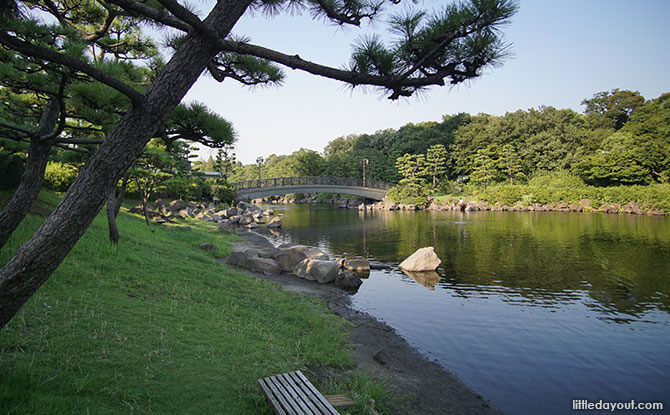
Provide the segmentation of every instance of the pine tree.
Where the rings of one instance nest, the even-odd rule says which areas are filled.
[[[427,172],[432,178],[432,187],[435,189],[438,177],[444,175],[446,172],[447,152],[445,146],[441,144],[437,144],[428,148],[426,156],[426,164]]]

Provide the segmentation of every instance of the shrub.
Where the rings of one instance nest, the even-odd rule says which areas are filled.
[[[231,188],[225,185],[214,185],[211,187],[212,195],[218,199],[220,203],[230,205],[233,203],[235,195],[235,191]]]
[[[388,196],[393,202],[401,204],[411,204],[419,206],[427,204],[427,197],[429,193],[429,188],[425,186],[414,187],[397,185],[388,190]]]
[[[529,186],[560,188],[576,188],[585,187],[584,181],[579,177],[565,170],[557,170],[559,171],[544,172],[540,172],[531,178],[528,183]]]
[[[199,178],[191,178],[181,176],[183,177],[173,177],[163,182],[161,187],[165,189],[168,198],[179,199],[193,201],[198,201],[211,198],[213,194],[212,186],[204,180]]]
[[[0,190],[14,189],[19,185],[23,167],[24,161],[22,157],[11,152],[0,150]]]
[[[56,191],[63,192],[67,190],[77,176],[78,170],[74,165],[57,162],[48,162],[46,167],[44,179],[44,185],[50,189]]]

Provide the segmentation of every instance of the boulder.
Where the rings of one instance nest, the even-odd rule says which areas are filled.
[[[229,218],[238,214],[237,208],[233,207],[226,209],[226,217],[230,217]]]
[[[258,251],[251,249],[246,249],[239,251],[233,251],[228,257],[227,262],[232,265],[248,269],[252,271],[262,273],[266,275],[278,275],[282,272],[279,266],[273,259],[259,256]]]
[[[307,280],[316,281],[323,284],[335,281],[339,273],[339,265],[334,261],[318,259],[306,258],[297,265],[293,271],[294,275]]]
[[[231,222],[231,223],[236,224],[234,223],[239,223],[241,219],[241,216],[237,215],[233,215],[228,218]]]
[[[433,247],[425,247],[419,249],[414,253],[398,265],[403,271],[433,271],[437,269],[441,262],[435,253]]]
[[[200,244],[200,249],[207,250],[218,250],[218,248],[216,245],[209,243],[204,243]]]
[[[270,209],[266,209],[268,210],[264,210],[263,213],[264,216],[272,216],[274,215],[274,211]]]
[[[179,211],[186,208],[187,206],[186,202],[182,200],[172,200],[169,205],[171,210],[174,211]]]
[[[243,226],[244,228],[251,229],[255,229],[260,227],[257,223],[253,222],[248,224],[247,224]]]
[[[273,247],[269,247],[265,248],[261,248],[256,251],[259,257],[266,258],[271,258],[276,254],[277,250],[277,248]]]
[[[250,215],[245,215],[240,218],[239,223],[240,226],[244,226],[254,222],[254,220],[252,216]]]
[[[235,228],[234,223],[227,219],[220,222],[216,229],[218,232],[227,233],[233,233],[235,232]]]
[[[350,290],[355,290],[359,288],[362,284],[362,280],[357,274],[352,271],[348,270],[343,270],[345,271],[340,272],[335,280],[335,284],[345,289]]]
[[[351,271],[360,272],[370,272],[370,263],[365,259],[356,258],[358,259],[345,259],[343,264],[342,264],[344,268]]]
[[[283,271],[292,272],[299,263],[305,259],[311,258],[312,259],[329,260],[328,256],[317,248],[301,245],[288,246],[290,247],[281,246],[277,248],[277,251],[273,258],[280,266]]]
[[[277,217],[274,217],[267,225],[267,227],[272,228],[279,228],[283,225],[282,224],[281,218]]]

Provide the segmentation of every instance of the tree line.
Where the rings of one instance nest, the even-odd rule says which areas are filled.
[[[408,180],[407,169],[418,169],[409,176],[422,177],[434,187],[447,188],[455,182],[468,182],[481,188],[502,183],[518,184],[527,182],[530,178],[550,172],[567,171],[593,186],[609,186],[658,183],[668,183],[670,176],[670,92],[648,101],[636,91],[614,89],[597,93],[581,102],[585,108],[583,113],[548,106],[512,112],[501,116],[460,114],[444,116],[441,121],[408,124],[398,129],[382,130],[372,134],[351,135],[331,140],[321,153],[312,150],[302,149],[289,155],[270,155],[261,167],[265,177],[319,175],[362,178],[363,171],[362,160],[367,159],[366,174],[368,180],[415,185],[417,180]],[[233,169],[231,181],[258,178],[258,165],[243,166],[238,163]],[[430,153],[436,148],[444,149],[436,170],[419,174],[419,170],[429,168]]]

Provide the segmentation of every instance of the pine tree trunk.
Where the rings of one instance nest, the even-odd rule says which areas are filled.
[[[134,104],[83,168],[63,199],[37,232],[21,246],[0,272],[0,328],[4,327],[25,303],[47,279],[63,260],[86,230],[106,201],[111,191],[123,174],[140,154],[148,141],[193,84],[217,52],[206,39],[190,35],[144,94],[144,100],[141,105]],[[226,36],[248,7],[250,0],[219,0],[204,23],[216,29],[220,37]]]
[[[56,98],[52,98],[48,102],[40,119],[35,136],[31,139],[28,156],[20,184],[3,210],[0,214],[0,247],[1,249],[25,217],[40,192],[51,146],[51,143],[44,142],[43,138],[52,132],[57,123],[60,112],[60,106]]]

